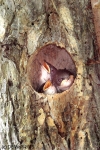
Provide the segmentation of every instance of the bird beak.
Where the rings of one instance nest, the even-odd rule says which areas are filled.
[[[57,93],[57,90],[55,86],[53,84],[52,86],[51,80],[48,80],[43,87],[43,93],[46,94],[51,95]]]
[[[47,90],[51,85],[52,87],[52,84],[50,80],[48,80],[43,87],[43,91]]]
[[[50,73],[50,69],[49,65],[45,62],[41,65],[39,73],[39,75],[38,79],[39,77],[38,81],[38,85],[40,88],[42,84],[43,85],[48,79],[51,79]]]
[[[42,66],[49,74],[50,72],[50,67],[49,66],[45,61]]]

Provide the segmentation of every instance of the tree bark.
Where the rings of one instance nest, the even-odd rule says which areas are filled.
[[[100,150],[100,121],[99,117],[100,111],[100,101],[99,103],[100,95],[100,76],[99,51],[95,34],[91,4],[90,0],[81,1],[73,0],[68,1],[66,0],[38,0],[40,1],[32,0],[26,0],[22,1],[14,0],[1,0],[0,3],[0,49],[0,149],[10,149],[49,150]],[[49,43],[54,43],[66,49],[71,56],[75,64],[77,72],[77,75],[72,86],[69,90],[59,94],[49,95],[45,95],[36,91],[29,82],[29,77],[28,70],[30,66],[29,59],[30,61],[31,56],[39,51],[36,50]]]

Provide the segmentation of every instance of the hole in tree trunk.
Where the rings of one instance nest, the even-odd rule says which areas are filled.
[[[28,78],[32,87],[38,92],[40,93],[51,94],[60,93],[66,90],[69,90],[71,86],[74,82],[74,80],[76,77],[76,69],[74,61],[73,62],[72,58],[65,48],[59,46],[54,43],[49,43],[51,44],[47,44],[42,47],[38,49],[30,56],[28,64],[27,71]],[[67,82],[67,86],[66,84]]]

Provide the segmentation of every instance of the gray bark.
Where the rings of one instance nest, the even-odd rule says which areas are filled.
[[[93,18],[90,0],[84,0],[76,1],[70,0],[38,0],[40,1],[32,0],[26,0],[22,1],[16,0],[1,0],[0,3],[0,53],[0,148],[3,149],[15,148],[16,145],[18,149],[47,150],[100,150],[100,121],[99,117],[100,111],[100,101],[99,103],[100,95],[100,86],[99,82],[100,77],[99,64],[91,63],[91,60],[98,60],[98,48],[96,42],[96,38],[94,29]],[[51,95],[46,95],[36,92],[30,83],[28,69],[30,66],[30,57],[40,48],[48,43],[54,43],[65,48],[71,56],[75,64],[77,72],[77,76],[72,87],[69,90],[59,94]]]

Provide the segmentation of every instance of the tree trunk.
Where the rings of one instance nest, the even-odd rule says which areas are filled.
[[[99,53],[94,28],[91,4],[90,0],[73,1],[61,0],[26,0],[22,1],[6,0],[7,1],[1,0],[0,3],[0,43],[1,47],[0,54],[0,116],[0,149],[17,149],[40,150],[100,150],[100,121],[99,117],[100,109],[100,101],[99,103],[100,95],[100,76]],[[37,57],[40,48],[52,43],[62,49],[66,49],[72,60],[75,65],[75,69],[70,62],[69,66],[77,75],[71,88],[65,92],[52,95],[46,95],[42,93],[38,93],[35,86],[32,85],[34,76],[35,70],[31,73],[32,69],[36,69],[37,64],[32,60],[41,59],[41,55]],[[54,62],[54,66],[59,63],[51,57],[54,55],[50,53],[51,59],[50,57],[51,62]],[[46,58],[50,56],[47,51]],[[36,80],[38,80],[38,76],[36,76]],[[58,53],[56,57],[57,60]]]

